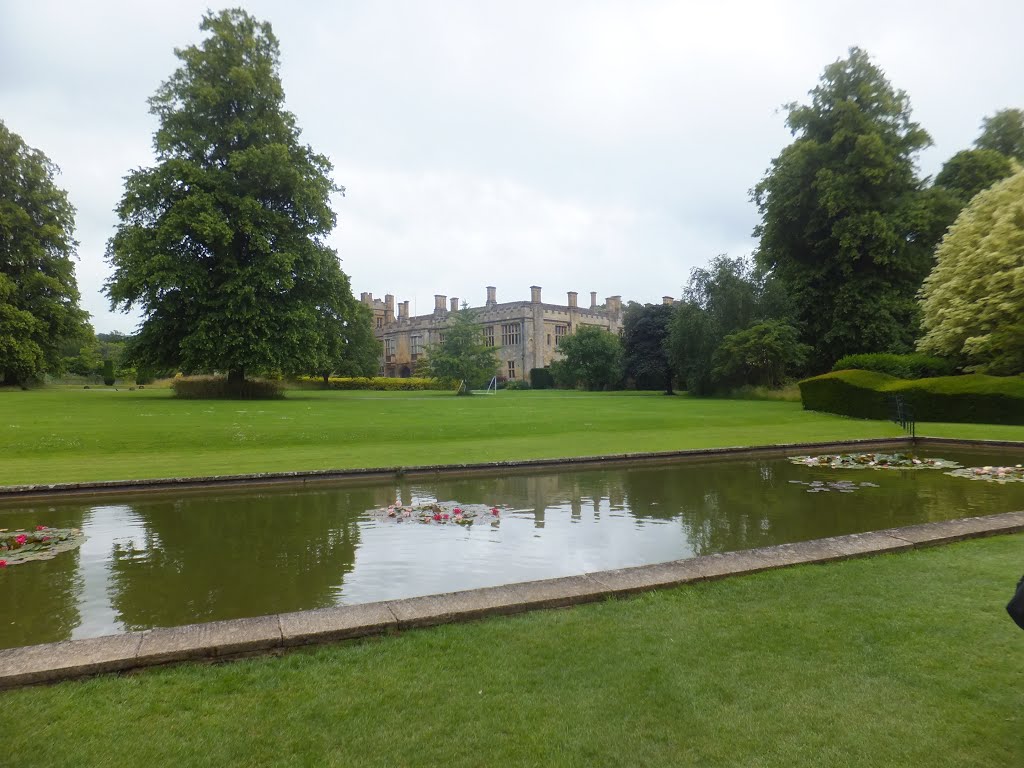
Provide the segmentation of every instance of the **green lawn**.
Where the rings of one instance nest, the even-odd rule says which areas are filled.
[[[387,638],[217,666],[182,666],[0,694],[0,731],[12,766],[182,765],[315,766],[641,766],[906,766],[998,768],[1024,765],[1024,636],[1003,611],[1022,566],[1024,534],[975,541],[904,554],[772,572],[569,609],[414,631]]]
[[[654,393],[510,392],[466,398],[438,392],[404,393],[294,391],[283,401],[178,401],[166,389],[130,390],[52,388],[32,391],[0,390],[0,431],[3,460],[0,464],[0,485],[275,471],[471,462],[896,436],[902,432],[893,424],[804,411],[797,402],[667,397]],[[1024,440],[1024,427],[951,424],[919,426],[920,434]]]
[[[0,392],[0,430],[3,458],[0,462],[0,485],[274,471],[471,462],[889,436],[901,434],[895,425],[806,412],[797,403],[667,397],[654,393],[503,392],[492,396],[456,397],[448,392],[397,393],[294,391],[283,401],[188,401],[172,399],[168,390],[50,389]]]

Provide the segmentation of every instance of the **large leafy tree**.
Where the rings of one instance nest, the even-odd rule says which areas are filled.
[[[763,220],[754,233],[760,237],[757,262],[781,281],[794,301],[803,341],[813,346],[812,364],[824,370],[843,354],[866,351],[909,351],[917,328],[916,292],[930,267],[936,222],[928,196],[922,196],[914,159],[917,152],[931,143],[928,134],[910,118],[910,103],[905,93],[894,89],[864,51],[853,47],[847,58],[828,65],[808,105],[789,104],[787,123],[796,138],[772,163],[767,173],[752,191]]]
[[[324,346],[317,371],[326,384],[333,373],[343,376],[368,377],[378,374],[380,364],[381,344],[373,332],[373,311],[364,304],[353,300],[349,297],[342,297],[343,311],[327,316],[324,337]]]
[[[446,330],[443,341],[427,349],[426,367],[432,377],[459,384],[457,394],[471,394],[474,387],[481,385],[493,375],[498,364],[495,348],[484,345],[481,329],[472,310],[466,307],[454,314],[451,324]]]
[[[918,344],[919,350],[955,359],[969,370],[995,374],[1014,374],[1024,372],[1024,170],[976,196],[961,213],[937,250],[937,263],[922,288],[923,327],[926,333]]]
[[[671,361],[678,375],[690,393],[700,395],[709,394],[722,385],[713,374],[715,351],[726,337],[762,320],[787,318],[790,312],[787,297],[783,295],[778,281],[759,270],[748,260],[719,255],[708,266],[693,269],[681,302],[671,320],[667,345]]]
[[[995,183],[1011,175],[1014,171],[1014,166],[1009,157],[997,151],[989,149],[975,149],[957,152],[945,163],[935,178],[934,184],[951,192],[957,199],[961,206],[965,205],[979,192],[990,187]]]
[[[0,122],[0,383],[23,384],[46,373],[58,373],[62,368],[64,348],[68,342],[88,336],[87,314],[78,306],[79,296],[73,262],[77,245],[73,236],[75,211],[66,194],[55,182],[58,169],[43,153],[26,145],[22,138]]]
[[[1005,109],[983,119],[982,126],[982,133],[975,142],[975,146],[981,149],[995,150],[1024,164],[1024,110],[1018,109]]]
[[[619,384],[623,373],[622,364],[623,354],[622,345],[618,336],[602,328],[584,325],[570,335],[562,338],[558,348],[564,358],[551,364],[553,377],[560,386],[576,386],[580,383],[589,390],[599,390],[611,388]]]
[[[158,164],[130,172],[118,211],[121,222],[107,249],[114,273],[105,287],[114,307],[141,309],[144,319],[130,349],[135,360],[152,368],[178,367],[189,371],[226,371],[231,385],[240,386],[247,373],[319,371],[330,346],[322,335],[335,329],[352,294],[334,253],[323,241],[336,223],[329,197],[340,189],[331,181],[329,160],[301,143],[295,117],[283,107],[284,94],[279,75],[279,46],[270,26],[237,9],[206,14],[200,26],[208,35],[201,44],[175,51],[182,64],[148,102],[160,125],[153,139]]]
[[[784,383],[788,377],[804,363],[809,348],[799,342],[796,328],[782,320],[767,320],[726,336],[714,352],[712,377],[720,386],[731,388],[747,385],[777,387]]]
[[[667,394],[673,394],[674,370],[670,360],[667,345],[670,325],[675,311],[672,304],[644,305],[631,302],[624,311],[622,338],[625,375],[633,379],[637,389],[649,389],[664,388]]]

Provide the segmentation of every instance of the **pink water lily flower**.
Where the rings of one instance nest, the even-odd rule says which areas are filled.
[[[0,568],[6,568],[7,566],[7,561],[5,560],[0,559]]]
[[[41,525],[37,525],[35,529],[37,531],[41,531],[46,529],[46,526]]]
[[[23,534],[16,537],[15,536],[15,540],[17,544],[21,545],[25,544],[27,540],[27,536]]]
[[[496,506],[491,509],[491,513],[494,517],[499,515],[499,510]]]

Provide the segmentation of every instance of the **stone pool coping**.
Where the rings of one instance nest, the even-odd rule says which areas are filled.
[[[969,539],[1024,531],[1024,510],[988,516],[964,518],[754,549],[552,579],[372,603],[181,626],[0,650],[0,690],[189,661],[212,662],[257,655],[280,654],[292,648],[400,632],[404,630],[549,608],[566,607],[626,595],[802,564],[822,563],[933,546]]]
[[[504,473],[552,469],[640,463],[696,461],[718,458],[738,458],[760,456],[782,456],[799,451],[847,451],[855,449],[897,449],[930,444],[969,447],[1024,448],[1024,442],[919,437],[915,438],[901,437],[695,449],[572,457],[472,463],[294,471],[189,477],[178,477],[46,484],[0,485],[0,501],[76,495],[101,495],[175,490],[180,491],[219,488],[359,482],[407,477],[422,477],[432,475],[468,475],[500,471]]]

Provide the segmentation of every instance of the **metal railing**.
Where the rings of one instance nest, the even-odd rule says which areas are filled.
[[[900,425],[909,435],[912,439],[916,439],[916,423],[911,409],[906,403],[903,397],[899,395],[889,396],[890,414],[890,420]]]

